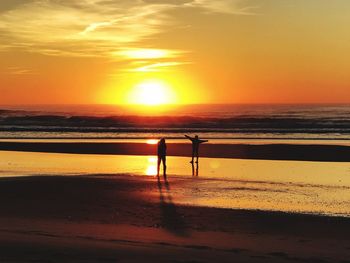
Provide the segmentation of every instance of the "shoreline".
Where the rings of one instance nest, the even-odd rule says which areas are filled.
[[[254,159],[257,160],[282,160],[305,161],[332,162],[350,162],[350,146],[311,144],[212,144],[208,143],[200,146],[200,156],[210,158]],[[157,145],[144,143],[130,142],[117,142],[115,143],[103,142],[7,142],[2,141],[0,144],[0,151],[44,152],[49,153],[89,154],[116,155],[155,155]],[[191,157],[191,143],[168,143],[167,155],[172,156]]]

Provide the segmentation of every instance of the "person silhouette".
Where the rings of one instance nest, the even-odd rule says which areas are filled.
[[[198,135],[196,135],[193,138],[187,135],[184,136],[190,140],[191,140],[192,144],[192,159],[190,163],[193,163],[194,157],[196,157],[196,163],[198,163],[199,153],[199,146],[201,143],[208,142],[208,140],[203,140],[199,139]]]
[[[165,138],[161,138],[158,143],[157,153],[158,157],[157,168],[157,176],[159,176],[161,161],[163,164],[163,176],[166,177],[166,150],[167,146],[166,145]]]

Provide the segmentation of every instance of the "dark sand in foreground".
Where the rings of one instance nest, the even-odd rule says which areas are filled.
[[[349,262],[350,254],[350,218],[329,217],[271,212],[222,209],[203,207],[180,206],[175,203],[178,196],[172,195],[172,189],[181,188],[194,181],[171,177],[166,183],[162,178],[158,181],[156,177],[137,177],[122,175],[111,177],[100,175],[96,176],[51,176],[8,178],[0,178],[0,262]]]
[[[350,162],[350,146],[328,145],[313,145],[291,144],[264,144],[260,145],[246,144],[212,144],[208,143],[200,146],[200,154],[202,157],[223,158],[255,159],[270,160],[289,160],[312,161],[343,162]],[[155,155],[157,145],[142,143],[113,143],[91,142],[76,143],[70,142],[0,142],[0,151],[16,151],[39,152],[91,154],[140,155]],[[168,143],[167,156],[191,156],[191,143]]]

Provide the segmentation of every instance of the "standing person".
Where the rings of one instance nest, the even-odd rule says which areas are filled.
[[[158,156],[157,171],[157,176],[159,176],[160,168],[161,161],[163,164],[163,176],[166,177],[166,150],[167,146],[166,145],[165,138],[161,138],[158,143],[158,147],[157,152]]]
[[[196,135],[193,138],[187,135],[184,136],[190,140],[191,140],[192,144],[192,159],[190,163],[193,163],[194,157],[196,157],[196,163],[198,163],[199,153],[199,146],[201,143],[208,142],[208,140],[203,140],[199,139],[198,135]]]

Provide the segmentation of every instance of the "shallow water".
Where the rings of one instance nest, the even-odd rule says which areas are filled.
[[[334,216],[338,215],[350,217],[350,163],[305,162],[299,161],[279,161],[202,158],[197,169],[197,165],[191,166],[187,157],[168,157],[167,161],[169,182],[183,180],[182,187],[171,187],[171,194],[175,197],[173,202],[185,204],[226,208],[253,209],[303,213],[321,214]],[[79,176],[104,174],[108,176],[116,176],[120,174],[155,177],[157,160],[155,156],[129,156],[65,154],[43,153],[10,152],[0,151],[0,177],[40,175],[75,175]]]

